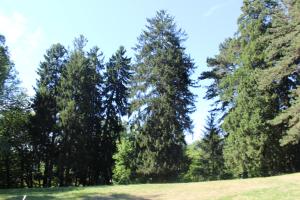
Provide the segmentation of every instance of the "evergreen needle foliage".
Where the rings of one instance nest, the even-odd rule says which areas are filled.
[[[147,20],[148,24],[138,39],[138,43],[135,48],[136,54],[136,63],[133,68],[134,72],[132,92],[133,96],[132,106],[133,118],[133,123],[137,130],[136,139],[138,156],[137,161],[137,172],[143,176],[147,176],[151,180],[158,181],[175,178],[181,170],[183,164],[184,156],[183,152],[185,144],[184,135],[184,131],[191,131],[192,122],[188,114],[194,111],[194,97],[189,88],[194,85],[190,77],[194,69],[194,64],[190,57],[185,53],[185,49],[182,43],[186,38],[185,34],[182,30],[177,28],[173,18],[163,10],[158,12],[155,17]]]

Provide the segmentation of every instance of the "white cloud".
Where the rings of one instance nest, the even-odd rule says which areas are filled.
[[[208,17],[211,16],[218,10],[224,6],[224,4],[217,4],[213,6],[208,9],[203,15],[204,17]]]
[[[33,95],[33,91],[32,87],[35,83],[35,79],[36,75],[35,71],[39,63],[40,56],[42,47],[42,41],[44,40],[44,36],[42,28],[34,25],[33,23],[30,23],[29,19],[20,13],[16,12],[9,14],[5,14],[0,11],[0,34],[4,35],[6,39],[6,43],[9,48],[11,58],[15,64],[16,68],[19,73],[19,76],[22,82],[22,86],[28,90],[29,95]]]
[[[17,42],[24,33],[26,28],[26,24],[27,22],[24,16],[23,16],[19,13],[14,12],[11,16],[7,16],[1,13],[0,14],[0,25],[1,23],[0,29],[0,33],[6,36],[7,42],[13,44]]]
[[[40,43],[43,38],[43,33],[41,28],[39,27],[37,28],[35,28],[37,29],[33,31],[31,35],[28,35],[27,40],[28,38],[27,43],[27,45],[31,48],[29,49],[34,49],[38,48]]]

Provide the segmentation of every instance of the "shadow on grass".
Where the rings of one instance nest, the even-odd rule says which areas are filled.
[[[149,198],[146,198],[133,195],[125,194],[116,194],[104,195],[100,195],[96,193],[95,194],[87,193],[86,195],[82,195],[79,199],[86,200],[149,200],[153,198],[155,198],[155,196],[149,196]],[[36,195],[38,196],[32,195],[28,195],[26,199],[27,200],[56,200],[61,199],[60,197],[56,197],[52,195]],[[15,195],[17,196],[12,196],[8,198],[5,198],[5,200],[20,200],[24,197],[20,195]]]
[[[89,194],[89,195],[82,197],[82,200],[149,200],[155,197],[154,196],[148,197],[150,198],[141,197],[133,195],[125,194],[112,194],[103,196],[98,194],[92,195]]]
[[[57,194],[67,192],[79,191],[84,189],[85,188],[73,187],[63,187],[59,188],[41,188],[21,189],[0,189],[0,199],[10,200],[21,200],[25,194],[27,196],[26,200],[32,200],[41,199],[50,200],[59,199],[59,198],[55,196]]]
[[[50,195],[46,195],[36,196],[28,195],[26,198],[26,200],[43,200],[41,199],[46,200],[58,200],[59,198],[54,197]],[[22,200],[23,198],[24,197],[20,195],[20,196],[15,195],[17,196],[12,196],[8,198],[5,198],[5,200]]]
[[[27,196],[26,200],[49,200],[70,199],[93,200],[145,200],[156,199],[157,195],[149,195],[146,197],[137,196],[123,193],[108,194],[104,194],[93,192],[85,192],[81,193],[80,191],[86,189],[83,187],[64,187],[60,188],[45,188],[23,189],[18,189],[0,190],[0,199],[7,200],[22,200],[25,193]],[[110,186],[101,186],[98,188],[104,188]],[[64,192],[69,193],[64,197]],[[77,194],[72,195],[73,192]]]
[[[26,193],[31,194],[42,193],[40,192],[47,193],[52,193],[56,192],[57,193],[62,192],[77,191],[85,189],[84,187],[55,187],[51,188],[31,188],[13,189],[0,189],[0,195],[7,194],[5,195],[21,194]],[[107,187],[105,186],[98,186],[101,187]]]

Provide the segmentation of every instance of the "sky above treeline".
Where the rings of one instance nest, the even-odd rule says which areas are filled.
[[[0,34],[4,35],[13,61],[19,74],[22,85],[27,91],[30,96],[34,95],[33,85],[35,87],[37,76],[36,71],[47,49],[53,44],[58,42],[68,47],[72,47],[73,39],[82,33],[89,41],[87,48],[97,45],[105,55],[105,62],[122,44],[127,50],[128,56],[134,57],[134,52],[132,49],[137,42],[137,38],[145,27],[147,18],[155,17],[156,11],[163,9],[168,11],[174,17],[178,27],[183,29],[188,34],[188,39],[184,44],[186,51],[193,59],[197,67],[192,78],[195,80],[202,72],[207,70],[206,61],[207,57],[212,57],[218,53],[219,44],[227,38],[233,36],[237,29],[237,20],[241,12],[242,0],[157,0],[155,1],[137,0],[45,0],[1,0],[0,4]],[[207,80],[206,82],[200,82],[201,87],[191,89],[197,95],[196,110],[191,116],[194,123],[194,134],[186,136],[187,141],[190,142],[200,138],[210,106],[211,102],[203,99],[205,92],[204,86],[208,84]]]

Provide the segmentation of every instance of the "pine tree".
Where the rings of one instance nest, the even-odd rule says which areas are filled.
[[[191,120],[188,114],[194,111],[194,96],[188,88],[194,84],[190,77],[195,66],[189,56],[185,53],[185,49],[181,43],[185,40],[186,36],[182,30],[177,28],[173,18],[164,11],[159,11],[155,17],[147,20],[148,24],[143,32],[138,39],[138,43],[135,47],[137,64],[134,67],[133,88],[132,92],[135,96],[132,103],[133,119],[135,126],[139,127],[138,133],[136,137],[138,156],[138,171],[141,175],[150,177],[153,180],[164,180],[168,178],[176,177],[181,169],[183,158],[183,150],[185,145],[184,136],[184,131],[190,131],[192,126]]]

